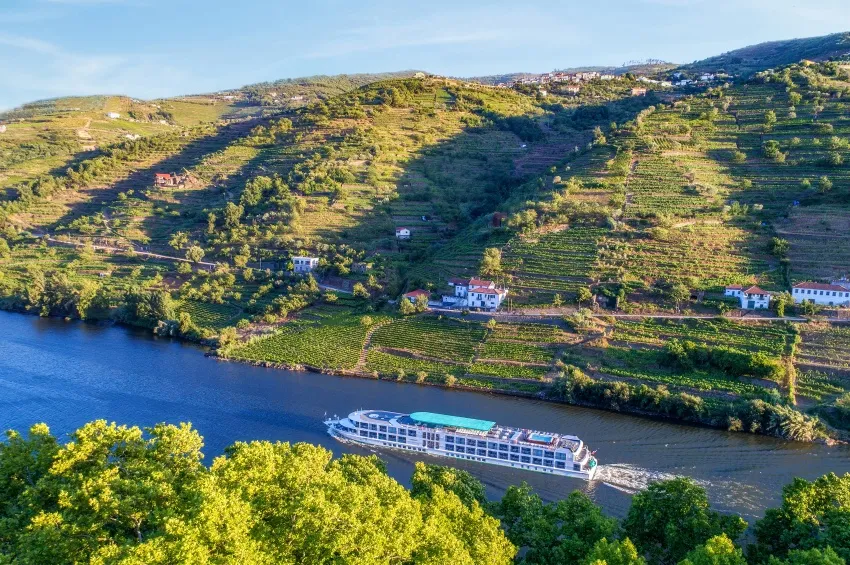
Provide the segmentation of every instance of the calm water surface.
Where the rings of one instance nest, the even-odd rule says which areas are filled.
[[[378,408],[401,411],[435,411],[493,420],[502,424],[576,434],[596,450],[601,466],[597,481],[588,482],[473,463],[452,461],[485,482],[491,496],[497,496],[509,485],[527,481],[547,500],[560,499],[576,488],[585,491],[611,514],[622,515],[627,510],[631,495],[654,479],[677,475],[691,476],[706,487],[716,508],[735,511],[751,519],[778,502],[781,487],[796,476],[814,478],[828,472],[850,472],[850,448],[782,442],[769,438],[680,425],[600,411],[524,399],[412,385],[261,368],[206,359],[198,347],[168,339],[156,339],[147,332],[0,312],[0,428],[26,429],[35,422],[45,422],[61,437],[94,418],[144,426],[160,422],[191,422],[205,438],[206,463],[234,441],[258,439],[322,444],[338,454],[345,452],[368,454],[367,450],[339,443],[327,436],[321,421],[324,415],[345,414],[356,408]],[[387,451],[380,452],[394,477],[407,483],[415,460],[445,463],[449,460]]]

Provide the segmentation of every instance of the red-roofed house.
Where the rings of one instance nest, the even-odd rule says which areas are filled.
[[[411,235],[411,230],[406,227],[397,227],[395,230],[396,237],[400,240],[405,240],[410,239]]]
[[[426,300],[430,297],[430,292],[422,289],[417,289],[403,295],[403,297],[411,302],[411,303],[415,303],[420,296],[425,296]]]
[[[743,309],[765,309],[769,308],[771,297],[770,293],[756,286],[752,286],[742,291],[740,299],[741,307]]]
[[[809,282],[795,284],[792,290],[792,296],[795,303],[811,302],[817,304],[827,306],[850,306],[850,290],[840,285]]]
[[[184,183],[186,178],[184,175],[178,175],[175,173],[155,173],[154,178],[154,182],[156,186],[178,186]]]
[[[502,302],[506,297],[508,292],[507,288],[498,288],[493,281],[472,278],[468,280],[456,278],[451,278],[447,283],[454,288],[454,295],[444,295],[442,299],[444,306],[450,307],[483,309],[493,311],[499,308]]]

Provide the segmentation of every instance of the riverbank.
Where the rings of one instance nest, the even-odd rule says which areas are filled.
[[[404,373],[390,374],[373,371],[321,367],[303,363],[278,363],[269,361],[234,358],[211,348],[207,355],[218,360],[236,361],[259,367],[417,384],[451,389],[528,398],[578,406],[730,431],[749,433],[799,441],[846,441],[847,434],[828,426],[820,425],[817,420],[788,406],[778,405],[758,399],[705,400],[682,391],[670,391],[664,386],[635,385],[623,380],[609,382],[593,381],[593,386],[583,390],[591,392],[580,395],[562,392],[568,379],[552,374],[543,379],[504,378],[491,375],[465,373],[456,377],[443,374]],[[185,340],[212,348],[216,343],[196,335],[180,334],[178,324],[158,324],[153,330],[155,335]],[[151,331],[151,327],[111,316],[107,321]]]
[[[550,383],[539,383],[537,392],[507,388],[490,388],[465,384],[442,382],[434,378],[415,380],[359,371],[322,368],[303,364],[278,363],[231,358],[210,351],[207,356],[223,362],[242,363],[257,367],[395,382],[441,388],[536,399],[554,403],[576,406],[646,418],[740,433],[749,433],[791,441],[819,443],[830,445],[845,443],[848,438],[842,431],[824,427],[818,430],[822,433],[790,438],[784,435],[787,431],[786,420],[808,421],[813,428],[817,421],[789,407],[773,405],[761,400],[735,401],[721,407],[715,405],[701,411],[694,404],[695,397],[682,393],[671,393],[661,386],[653,390],[647,386],[635,387],[624,393],[623,387],[633,386],[622,382],[608,383],[591,379],[573,367],[569,368],[568,375]],[[509,387],[518,385],[510,380],[471,374],[474,379],[486,379]],[[581,391],[596,389],[595,394],[586,394],[581,398],[577,396],[577,373],[581,378]],[[655,410],[646,409],[650,405],[657,406]],[[635,397],[637,406],[630,402]]]
[[[97,324],[0,312],[0,396],[0,428],[26,430],[36,422],[45,422],[59,438],[96,418],[148,427],[160,422],[188,422],[204,436],[207,463],[235,442],[253,439],[321,444],[339,455],[346,453],[370,455],[371,451],[333,441],[322,422],[326,416],[346,414],[358,408],[381,408],[403,412],[434,411],[496,421],[504,425],[554,431],[576,435],[598,452],[600,476],[592,483],[462,461],[452,461],[414,454],[377,451],[387,464],[389,474],[403,482],[408,481],[416,461],[455,466],[470,472],[486,484],[489,497],[498,498],[508,486],[526,481],[547,500],[560,500],[573,490],[585,491],[611,515],[623,516],[632,495],[652,481],[675,476],[690,476],[708,489],[711,502],[720,510],[745,514],[748,519],[759,517],[767,506],[775,506],[781,493],[774,487],[799,477],[813,479],[832,470],[850,469],[850,448],[809,443],[790,442],[755,434],[732,433],[703,426],[678,424],[666,419],[632,416],[624,413],[507,394],[488,394],[439,386],[407,386],[389,379],[353,378],[302,371],[263,368],[235,362],[214,363],[195,343],[155,336],[149,331],[118,324]]]

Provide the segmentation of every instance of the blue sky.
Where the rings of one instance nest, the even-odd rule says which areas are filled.
[[[630,60],[651,58],[688,62],[761,41],[850,31],[850,13],[844,0],[667,0],[521,1],[441,0],[416,1],[315,0],[0,0],[0,110],[40,98],[87,94],[125,94],[145,98],[214,91],[267,80],[310,75],[419,69],[457,77],[521,71],[539,72],[579,65],[602,64],[618,65]]]

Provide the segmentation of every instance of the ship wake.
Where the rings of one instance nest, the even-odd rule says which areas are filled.
[[[678,476],[668,473],[651,470],[627,464],[608,464],[599,466],[593,481],[598,481],[610,487],[630,495],[633,495],[645,489],[652,483],[676,478]]]

